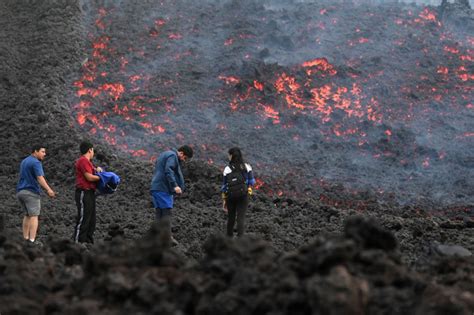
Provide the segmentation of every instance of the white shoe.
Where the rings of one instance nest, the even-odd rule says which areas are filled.
[[[178,245],[179,243],[172,235],[171,237],[171,244],[174,246]]]

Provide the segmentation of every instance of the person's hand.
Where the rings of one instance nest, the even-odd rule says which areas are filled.
[[[98,166],[97,168],[96,166],[96,172],[101,173],[99,172],[103,172],[103,169],[102,168]]]
[[[50,190],[46,190],[48,191],[46,192],[49,197],[54,198],[56,194],[55,193],[53,190],[49,189]]]
[[[177,194],[181,194],[182,193],[182,189],[178,186],[177,185],[174,189],[175,193]]]

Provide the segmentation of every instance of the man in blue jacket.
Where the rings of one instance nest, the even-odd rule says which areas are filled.
[[[173,149],[163,152],[158,158],[156,162],[150,190],[154,207],[156,211],[156,221],[164,221],[168,224],[172,243],[176,245],[177,241],[171,236],[171,210],[173,207],[174,195],[183,193],[185,186],[184,179],[180,165],[180,161],[185,161],[193,156],[193,149],[187,145],[184,145],[177,150]]]

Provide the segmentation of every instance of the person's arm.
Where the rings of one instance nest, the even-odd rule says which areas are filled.
[[[221,195],[223,202],[223,211],[226,212],[227,212],[227,174],[226,169],[224,169],[223,176],[223,183],[221,187]]]
[[[246,164],[247,171],[246,182],[247,186],[249,187],[255,185],[256,181],[253,175],[252,167],[248,164]]]
[[[33,166],[33,171],[35,175],[37,180],[40,185],[46,192],[49,197],[54,197],[55,195],[54,191],[50,188],[45,179],[42,165],[38,160]]]
[[[92,182],[96,182],[100,181],[100,177],[96,175],[94,175],[86,171],[86,172],[83,173],[85,178],[87,179],[85,180]]]
[[[170,156],[167,160],[165,164],[165,175],[169,184],[174,190],[176,194],[181,194],[182,192],[181,188],[178,186],[174,170],[177,166],[178,167],[176,159],[172,156]]]
[[[252,195],[253,193],[253,189],[251,188],[255,185],[256,181],[253,175],[252,168],[249,164],[246,164],[247,171],[246,176],[246,183],[247,185],[248,195]]]
[[[96,175],[93,174],[95,169],[93,165],[91,163],[87,162],[84,160],[79,160],[77,166],[79,173],[83,174],[84,177],[87,181],[92,182],[96,182],[100,181],[100,177]]]
[[[39,183],[41,187],[45,190],[49,197],[53,198],[54,196],[55,198],[55,193],[50,187],[47,183],[44,177],[45,176],[37,176],[38,183]]]

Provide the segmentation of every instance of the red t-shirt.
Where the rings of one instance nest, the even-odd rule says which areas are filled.
[[[90,160],[83,156],[81,156],[75,163],[76,184],[76,188],[78,188],[86,190],[95,190],[96,188],[96,182],[91,182],[86,179],[84,175],[85,171],[91,174],[94,174],[94,167]]]

